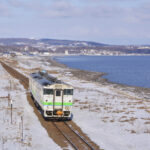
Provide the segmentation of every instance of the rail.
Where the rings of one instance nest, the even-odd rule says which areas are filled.
[[[84,138],[80,135],[78,135],[80,134],[76,132],[73,128],[68,125],[68,123],[64,122],[67,127],[71,129],[70,130],[74,132],[80,139],[82,139],[83,142],[86,143],[91,150],[95,150]]]
[[[61,130],[60,129],[56,124],[57,123],[53,122],[54,125],[64,137],[65,137],[75,150],[79,150],[78,149],[75,145],[68,137],[65,133]]]
[[[72,130],[70,131],[74,133],[75,136],[76,134],[76,138],[77,137],[84,143],[85,143],[86,146],[91,150],[95,150],[84,138],[71,127],[67,124],[69,123],[66,123],[65,121],[63,122],[65,126],[68,126],[66,127],[70,129],[68,130]],[[79,148],[73,143],[69,137],[70,136],[66,136],[68,135],[64,133],[63,130],[60,129],[56,123],[57,122],[53,122],[53,124],[59,131],[67,140],[75,150],[79,150]]]

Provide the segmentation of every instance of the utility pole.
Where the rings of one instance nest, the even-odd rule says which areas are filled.
[[[4,150],[4,144],[5,142],[3,136],[2,138],[2,150]]]
[[[23,116],[21,116],[21,120],[22,130],[22,136],[21,141],[23,141]]]
[[[8,98],[8,108],[10,105],[10,98],[11,86],[11,80],[9,80],[10,85],[9,89]]]
[[[10,105],[10,91],[8,94],[8,108]]]
[[[11,101],[11,125],[12,123],[12,107],[13,109],[12,99]]]

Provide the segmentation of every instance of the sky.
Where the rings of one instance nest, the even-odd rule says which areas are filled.
[[[0,38],[15,38],[19,37],[34,38],[38,39],[40,38],[61,39],[76,40],[93,41],[101,43],[112,44],[118,44],[116,45],[124,44],[128,45],[133,44],[150,44],[150,0],[0,0]]]

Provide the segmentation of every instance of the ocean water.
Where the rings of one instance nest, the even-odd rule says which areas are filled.
[[[150,88],[150,56],[66,56],[62,57],[55,57],[55,60],[66,65],[70,67],[84,70],[100,72],[104,72],[108,74],[102,77],[105,78],[112,82],[124,84],[133,86],[137,86],[141,87]]]

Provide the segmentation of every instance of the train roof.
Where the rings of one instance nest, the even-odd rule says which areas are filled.
[[[31,73],[30,76],[40,84],[43,86],[46,86],[56,84],[62,84],[69,85],[65,83],[60,80],[59,80],[56,78],[48,74],[47,72],[43,71],[42,72],[38,71],[40,72]]]

